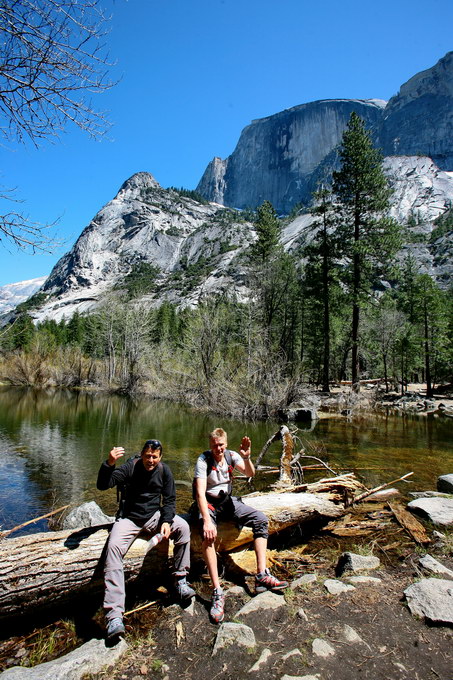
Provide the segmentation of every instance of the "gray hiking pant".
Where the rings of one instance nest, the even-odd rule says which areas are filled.
[[[141,528],[132,521],[126,518],[122,518],[115,521],[108,539],[104,570],[105,587],[104,602],[104,608],[107,621],[117,617],[122,617],[125,607],[125,588],[123,558],[133,542],[142,531],[146,534],[143,538],[149,538],[157,532],[161,511],[157,511]],[[175,576],[185,576],[190,568],[190,529],[188,523],[176,514],[170,525],[171,529],[170,536],[174,543],[174,568],[173,572]]]
[[[217,509],[209,507],[209,513],[213,522],[216,524],[220,521],[225,520],[233,520],[237,526],[244,527],[244,526],[252,528],[254,539],[260,537],[268,539],[268,517],[262,512],[245,504],[240,498],[231,496],[231,504],[227,504],[224,509]],[[200,520],[200,531],[203,536],[203,522],[201,519],[201,514],[199,514]],[[209,496],[207,501],[210,502]]]

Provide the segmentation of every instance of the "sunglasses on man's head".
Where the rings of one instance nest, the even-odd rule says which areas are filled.
[[[158,440],[152,439],[145,441],[145,446],[148,447],[152,448],[153,450],[158,449],[162,449],[162,446],[160,441]]]

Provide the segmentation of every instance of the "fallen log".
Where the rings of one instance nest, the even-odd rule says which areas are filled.
[[[103,581],[102,566],[102,556],[110,525],[102,525],[85,529],[40,533],[17,538],[6,539],[0,542],[0,620],[30,612],[37,613],[43,610],[73,603],[75,599],[101,590]],[[268,516],[270,533],[275,533],[287,527],[319,518],[331,519],[342,514],[343,509],[329,499],[328,494],[294,493],[268,493],[244,498],[247,503],[263,511]],[[148,551],[148,541],[137,538],[124,560],[126,580],[131,580],[151,572],[156,583],[156,573],[165,571],[166,560],[161,558],[169,544],[164,541],[152,550]],[[239,529],[231,523],[223,523],[219,528],[217,547],[219,551],[228,551],[251,542],[253,537],[250,528]],[[201,556],[201,544],[198,530],[193,530],[192,535],[192,548],[194,557]]]

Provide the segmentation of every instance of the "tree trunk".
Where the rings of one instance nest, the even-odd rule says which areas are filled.
[[[82,596],[100,591],[103,585],[103,570],[102,566],[103,548],[108,535],[109,525],[77,530],[70,530],[35,534],[17,538],[0,540],[0,621],[26,613],[40,613],[53,607],[70,604]],[[271,493],[243,498],[246,503],[264,512],[269,517],[269,532],[273,533],[290,526],[317,518],[334,518],[342,514],[342,507],[329,500],[328,494],[296,493]],[[162,553],[166,554],[166,541],[147,553],[148,542],[138,538],[124,558],[125,574],[127,581],[152,570],[154,584],[158,572],[164,570],[166,562],[162,558]],[[251,528],[238,529],[233,523],[222,523],[219,528],[217,550],[228,551],[253,541]],[[193,557],[201,557],[201,541],[198,531],[194,530],[192,534],[192,547]]]

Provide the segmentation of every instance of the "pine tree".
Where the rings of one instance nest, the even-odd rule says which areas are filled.
[[[269,201],[264,201],[262,205],[257,208],[257,217],[255,223],[255,228],[258,238],[251,248],[252,259],[258,263],[266,263],[279,247],[281,230],[278,217],[272,205]]]
[[[331,301],[332,295],[332,287],[335,279],[336,259],[338,251],[337,239],[333,230],[334,218],[332,195],[330,191],[324,188],[314,194],[315,203],[311,213],[317,218],[314,224],[315,233],[311,242],[305,249],[305,254],[307,258],[306,277],[309,292],[319,298],[319,291],[321,291],[323,340],[322,379],[323,391],[329,392],[330,372]]]
[[[352,301],[352,381],[355,392],[359,390],[359,332],[360,312],[365,304],[374,284],[378,281],[385,267],[400,246],[400,230],[396,222],[386,216],[391,192],[382,169],[382,155],[372,144],[370,133],[365,129],[364,121],[353,111],[343,136],[340,152],[341,169],[333,174],[333,190],[338,203],[338,224],[337,231],[341,244],[341,250],[347,264],[345,271],[345,279]]]

